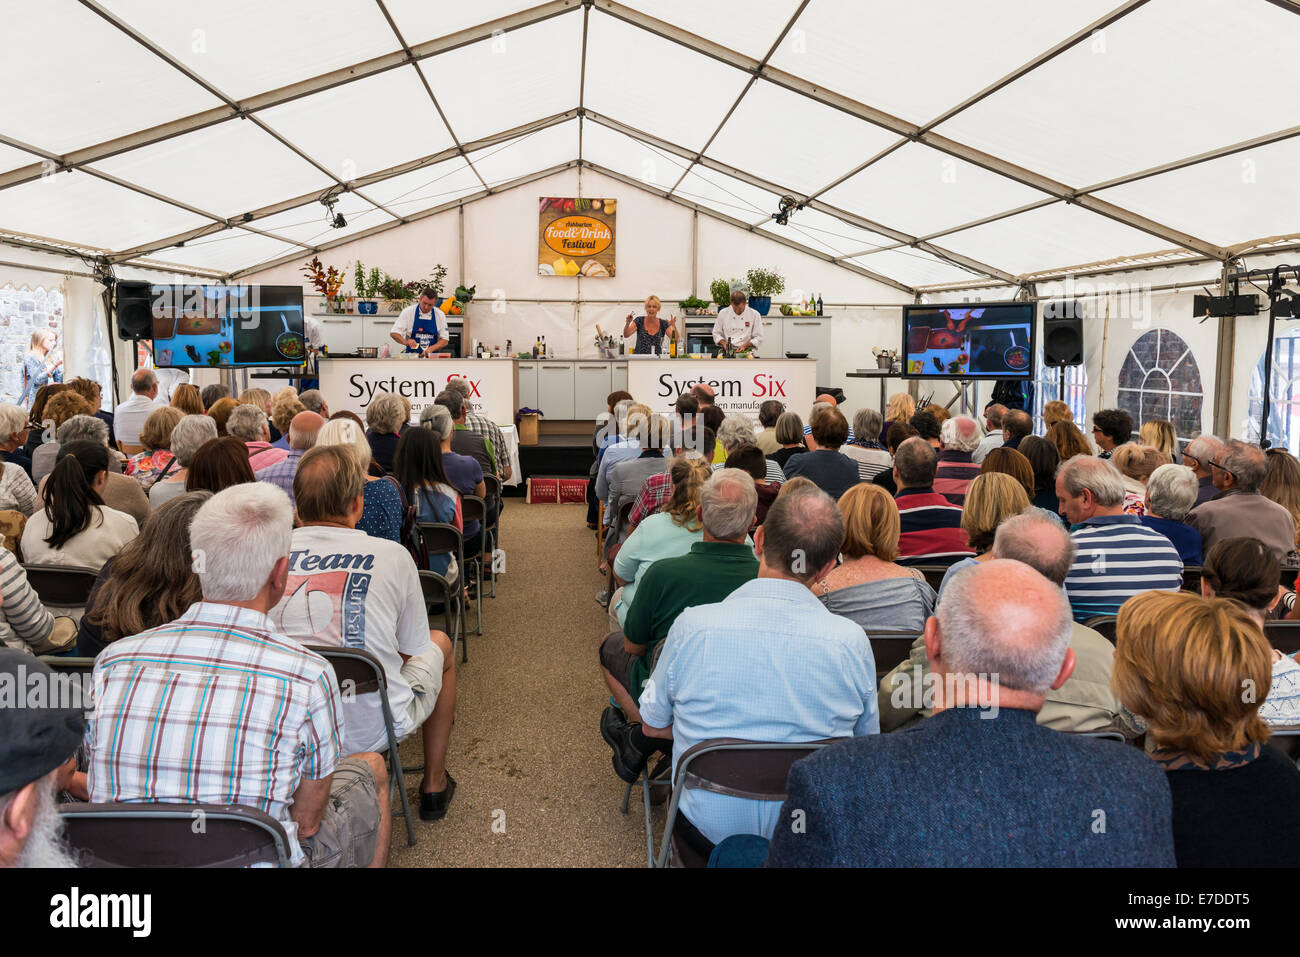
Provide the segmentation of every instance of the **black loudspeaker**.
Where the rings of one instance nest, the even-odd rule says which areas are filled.
[[[120,281],[115,284],[114,310],[119,339],[128,340],[152,339],[153,334],[151,308],[151,286],[150,282]]]
[[[1047,367],[1062,367],[1083,364],[1083,303],[1076,301],[1053,301],[1045,304],[1043,312],[1043,364]]]

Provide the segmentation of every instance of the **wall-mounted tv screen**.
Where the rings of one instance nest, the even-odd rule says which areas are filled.
[[[1031,303],[1010,302],[903,306],[903,332],[902,365],[904,378],[989,379],[1033,378],[1034,372],[1035,305]]]
[[[151,290],[151,311],[153,323],[153,360],[156,367],[186,368],[197,367],[228,368],[234,367],[302,365],[306,357],[302,289],[298,286],[200,285],[154,285]]]

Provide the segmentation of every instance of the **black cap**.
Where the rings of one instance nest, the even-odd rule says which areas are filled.
[[[81,675],[58,676],[38,658],[13,649],[0,648],[0,795],[7,794],[39,779],[67,761],[84,739],[85,722],[82,706]]]

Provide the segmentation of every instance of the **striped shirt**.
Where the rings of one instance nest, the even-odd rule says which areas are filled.
[[[25,571],[13,553],[6,548],[0,547],[0,641],[7,647],[25,650],[40,646],[48,640],[54,626],[54,619],[28,581]]]
[[[899,565],[950,565],[962,558],[974,556],[975,552],[969,545],[966,533],[961,527],[962,508],[951,504],[947,499],[932,488],[917,488],[900,489],[895,498],[900,514]]]
[[[1094,517],[1073,527],[1071,535],[1077,546],[1077,555],[1064,584],[1076,621],[1085,622],[1094,616],[1116,614],[1123,603],[1135,594],[1155,590],[1178,591],[1182,585],[1182,562],[1175,547],[1162,533],[1142,525],[1136,515],[1122,514]]]
[[[3,470],[0,474],[0,510],[13,509],[29,517],[43,506],[31,479],[21,466],[10,462],[2,462]]]
[[[857,465],[860,481],[872,481],[879,473],[892,469],[893,459],[890,453],[872,441],[870,444],[860,443],[847,443],[839,448],[841,453],[854,460]]]
[[[785,483],[787,476],[780,464],[771,459],[765,458],[765,481],[780,483]],[[725,460],[722,462],[715,462],[712,466],[713,471],[718,471],[725,467]]]
[[[981,465],[973,461],[972,453],[950,449],[945,449],[939,452],[935,481],[933,485],[934,491],[944,496],[952,505],[963,506],[967,491],[970,485],[981,473]]]
[[[334,671],[324,659],[277,631],[270,618],[256,611],[218,603],[197,602],[173,622],[112,643],[97,657],[94,670],[95,707],[86,727],[85,744],[89,756],[88,785],[91,801],[239,804],[255,807],[280,821],[288,833],[296,864],[303,861],[289,807],[302,779],[319,780],[330,776],[341,757],[342,707]]]

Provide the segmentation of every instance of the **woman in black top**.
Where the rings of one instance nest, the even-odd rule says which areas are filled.
[[[635,316],[631,313],[627,315],[623,333],[624,339],[635,332],[636,338],[633,352],[640,355],[655,354],[663,354],[667,352],[663,345],[665,333],[671,340],[677,340],[676,317],[672,316],[666,323],[658,317],[662,302],[656,295],[650,295],[645,302],[645,316]]]
[[[792,456],[808,451],[804,433],[802,420],[797,413],[788,411],[781,413],[777,420],[774,431],[776,440],[780,447],[774,452],[767,455],[768,459],[776,462],[783,470]]]
[[[1031,435],[1023,438],[1017,450],[1029,460],[1033,473],[1035,489],[1030,503],[1051,512],[1055,515],[1059,515],[1059,500],[1055,492],[1055,476],[1060,459],[1056,447],[1046,439]]]
[[[1268,743],[1269,731],[1258,713],[1271,683],[1272,653],[1257,620],[1237,601],[1178,592],[1150,591],[1131,597],[1119,610],[1112,687],[1122,706],[1145,720],[1156,747],[1151,756],[1165,769],[1172,797],[1172,830],[1178,867],[1300,867],[1300,772],[1292,761]]]

